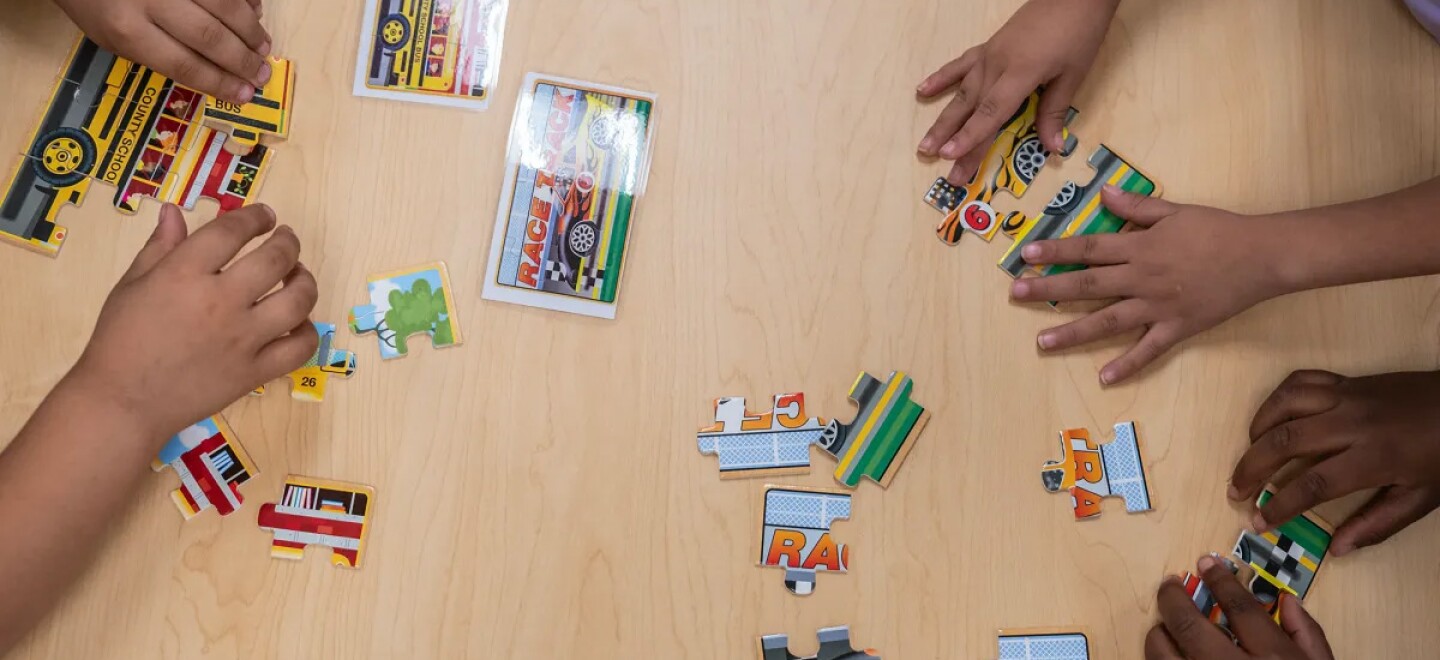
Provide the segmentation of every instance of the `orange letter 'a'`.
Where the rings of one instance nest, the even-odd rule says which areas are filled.
[[[805,544],[805,538],[803,533],[797,531],[784,529],[777,529],[773,532],[770,547],[770,552],[765,561],[765,565],[797,567],[802,563],[800,554]],[[783,557],[788,561],[783,562],[779,560]]]
[[[801,568],[813,569],[818,566],[830,571],[839,571],[844,569],[840,550],[833,541],[828,533],[821,535],[816,547],[805,561]]]
[[[1076,486],[1071,489],[1072,496],[1074,501],[1074,509],[1076,518],[1086,518],[1100,514],[1101,510],[1100,504],[1102,497],[1081,487]]]

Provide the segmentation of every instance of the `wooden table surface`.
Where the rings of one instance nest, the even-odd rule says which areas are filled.
[[[337,345],[357,351],[361,369],[319,405],[293,401],[283,391],[238,402],[224,411],[260,468],[237,515],[182,521],[167,497],[175,475],[156,474],[114,523],[99,561],[15,654],[20,658],[259,657],[752,658],[757,634],[788,632],[797,651],[813,650],[815,628],[849,623],[856,643],[900,659],[994,658],[997,627],[1085,625],[1097,658],[1136,658],[1155,615],[1153,593],[1164,573],[1184,571],[1203,551],[1228,549],[1249,514],[1225,501],[1224,488],[1255,406],[1293,368],[1359,373],[1440,367],[1440,286],[1431,278],[1308,293],[1265,304],[1193,340],[1130,384],[1102,390],[1096,371],[1123,348],[1119,342],[1049,357],[1036,354],[1033,334],[1066,315],[1007,302],[1007,278],[994,267],[1006,239],[945,247],[931,233],[939,218],[919,197],[944,166],[916,160],[913,147],[940,107],[914,101],[916,81],[1001,25],[1019,2],[869,1],[519,0],[512,6],[496,103],[484,114],[352,97],[350,93],[361,3],[268,3],[265,19],[279,52],[298,66],[298,110],[260,197],[297,229],[321,292],[315,320],[338,322],[365,297],[365,274],[441,258],[450,265],[466,344],[381,364],[373,337],[341,333]],[[1102,140],[1162,181],[1168,198],[1257,212],[1343,201],[1392,190],[1440,172],[1440,49],[1395,2],[1126,1],[1079,99],[1079,157],[1052,163],[1017,209],[1037,210],[1065,178],[1089,178],[1084,158]],[[531,69],[658,92],[656,148],[615,322],[482,301],[479,295],[502,173],[504,144],[521,77]],[[788,595],[779,570],[755,567],[762,481],[719,481],[715,459],[695,452],[694,430],[710,422],[712,397],[806,391],[811,414],[850,418],[846,390],[859,370],[909,370],[932,421],[889,490],[863,483],[835,537],[852,545],[849,575],[821,575],[815,596]],[[64,210],[69,240],[57,261],[6,246],[0,261],[0,438],[10,438],[81,351],[105,294],[150,232],[158,206],[148,202],[136,218],[117,216],[100,184],[83,207]],[[1429,658],[1440,641],[1436,518],[1428,519],[1383,546],[1326,563],[1309,603],[1343,658]],[[367,483],[379,491],[366,564],[358,573],[329,566],[322,551],[295,563],[272,560],[254,514],[290,472]],[[1157,510],[1129,516],[1113,501],[1098,521],[1073,522],[1066,497],[1044,493],[1036,473],[1062,428],[1087,426],[1106,436],[1116,420],[1138,422]],[[9,0],[0,34],[1,150],[21,151],[77,31],[50,4]],[[813,473],[779,482],[831,486],[829,460],[817,454]],[[192,228],[214,216],[208,201],[188,216]]]

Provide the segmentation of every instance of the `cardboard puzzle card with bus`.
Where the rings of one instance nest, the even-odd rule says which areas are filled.
[[[222,516],[228,516],[244,503],[238,487],[259,472],[223,416],[218,414],[189,426],[171,438],[152,461],[151,468],[158,472],[167,467],[172,468],[180,479],[180,487],[171,492],[171,499],[187,521],[207,509],[214,509]]]
[[[288,374],[292,384],[291,392],[292,398],[304,401],[320,402],[324,400],[329,378],[333,375],[340,378],[348,378],[355,372],[357,364],[355,354],[346,350],[336,349],[333,345],[337,329],[334,324],[318,322],[314,324],[319,337],[319,342],[315,353],[304,365]],[[262,385],[251,393],[255,395],[265,394],[266,386]]]
[[[506,161],[506,178],[498,206],[483,294],[486,299],[613,319],[637,203],[643,194],[648,173],[655,97],[647,93],[532,73],[527,75],[512,123]]]
[[[849,488],[857,488],[862,478],[868,478],[884,487],[888,486],[926,425],[929,413],[911,398],[913,380],[903,372],[894,372],[883,382],[862,371],[849,389],[849,397],[858,407],[858,412],[850,424],[833,420],[827,425],[817,445],[838,461],[834,474],[836,481]]]
[[[1111,442],[1101,445],[1093,441],[1087,429],[1071,429],[1061,433],[1062,460],[1046,461],[1041,471],[1042,482],[1046,490],[1053,493],[1067,489],[1070,493],[1075,517],[1078,521],[1101,515],[1102,498],[1117,496],[1123,498],[1128,513],[1149,511],[1152,507],[1136,429],[1133,422],[1121,422],[1114,426],[1115,437]]]
[[[262,504],[257,523],[261,530],[273,533],[271,557],[295,560],[303,559],[305,548],[311,544],[331,548],[331,564],[351,568],[360,568],[374,504],[375,490],[369,486],[291,475],[286,477],[280,502]]]
[[[998,660],[1089,660],[1090,656],[1087,633],[1083,629],[1073,628],[1037,628],[1031,629],[1000,630],[997,638]]]
[[[781,567],[785,569],[785,585],[790,592],[797,595],[808,595],[814,591],[817,571],[846,572],[848,565],[848,546],[836,542],[831,538],[830,531],[833,520],[850,518],[851,496],[844,492],[820,489],[767,485],[764,491],[764,506],[759,561],[761,566]]]
[[[294,69],[287,60],[271,58],[272,76],[250,103],[239,105],[218,101],[107,51],[82,36],[57,80],[46,110],[9,181],[0,208],[0,238],[52,257],[60,251],[68,231],[55,223],[62,207],[82,204],[92,182],[98,180],[116,188],[113,205],[125,215],[137,212],[141,198],[152,198],[191,209],[201,196],[218,202],[223,212],[253,202],[272,153],[258,142],[263,135],[287,136],[294,90]]]
[[[775,394],[772,411],[762,413],[749,412],[744,397],[723,397],[714,401],[714,424],[699,431],[696,439],[700,453],[716,455],[719,460],[720,478],[725,479],[808,473],[810,465],[810,446],[819,440],[824,429],[824,421],[815,417],[806,417],[804,393]]]
[[[367,286],[370,304],[353,307],[349,315],[349,325],[354,333],[376,332],[382,359],[391,359],[409,354],[408,340],[413,334],[429,334],[433,348],[460,345],[462,338],[447,270],[442,261],[422,265],[369,277]]]
[[[850,638],[850,632],[847,625],[820,629],[817,633],[819,648],[815,655],[803,656],[796,655],[789,650],[788,636],[784,634],[765,635],[758,640],[759,652],[758,660],[880,660],[879,652],[873,649],[857,650],[853,648]]]
[[[499,70],[509,0],[366,0],[353,89],[355,95],[482,110],[488,107]]]

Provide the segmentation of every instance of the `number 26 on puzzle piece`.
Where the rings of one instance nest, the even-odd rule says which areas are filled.
[[[314,323],[319,339],[317,350],[305,364],[289,374],[292,385],[292,398],[305,401],[320,402],[324,400],[329,378],[333,375],[340,378],[348,378],[355,372],[357,364],[355,356],[351,351],[337,349],[333,347],[336,330],[335,324],[323,323]],[[253,390],[252,395],[263,395],[266,387],[262,385]]]
[[[1135,427],[1131,421],[1114,425],[1115,439],[1103,446],[1095,443],[1086,429],[1070,429],[1061,434],[1062,460],[1046,461],[1041,471],[1042,483],[1048,492],[1070,491],[1075,519],[1086,519],[1100,515],[1102,498],[1113,496],[1123,497],[1128,512],[1134,513],[1152,510],[1149,492]]]

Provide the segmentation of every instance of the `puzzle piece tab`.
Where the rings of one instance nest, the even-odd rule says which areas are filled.
[[[232,513],[244,503],[238,487],[259,472],[223,417],[218,414],[190,426],[171,438],[152,461],[151,468],[158,472],[168,466],[174,469],[182,485],[171,492],[171,498],[187,521],[207,509],[214,508],[222,517]]]
[[[810,446],[820,439],[825,423],[817,417],[806,417],[803,392],[775,395],[772,411],[753,415],[748,411],[744,397],[728,397],[715,399],[715,424],[700,430],[696,438],[701,454],[712,454],[719,457],[721,479],[743,478],[767,475],[800,474],[808,473],[810,465]]]
[[[903,372],[892,372],[886,381],[882,382],[862,371],[849,389],[849,397],[860,409],[851,424],[833,420],[827,425],[817,444],[839,461],[834,475],[837,481],[849,488],[857,487],[862,477],[867,477],[884,487],[888,486],[928,421],[928,412],[910,398],[914,382]]]
[[[881,660],[877,650],[871,649],[856,651],[851,644],[848,625],[821,629],[817,633],[820,645],[817,655],[798,656],[788,650],[788,636],[784,634],[768,635],[759,638],[759,660]]]
[[[376,332],[382,359],[391,359],[408,354],[408,336],[423,333],[430,335],[433,347],[438,348],[461,344],[462,336],[455,313],[448,272],[443,261],[369,277],[367,284],[371,304],[353,307],[349,315],[349,325],[354,333]]]
[[[1100,194],[1104,184],[1114,185],[1130,193],[1147,196],[1160,196],[1161,190],[1157,183],[1102,143],[1088,159],[1088,164],[1097,172],[1090,182],[1082,186],[1068,181],[1048,204],[1042,216],[1034,220],[1025,220],[1012,245],[999,262],[999,266],[1013,277],[1018,277],[1029,267],[1021,255],[1023,247],[1035,241],[1064,238],[1083,235],[1120,232],[1125,223],[1101,204]],[[1084,269],[1083,265],[1047,265],[1037,269],[1040,275],[1050,275]]]
[[[286,478],[280,502],[263,504],[257,518],[260,530],[273,532],[271,555],[275,558],[298,560],[303,559],[305,548],[310,545],[328,546],[332,550],[331,565],[360,568],[375,494],[373,487],[292,475]]]
[[[1088,638],[1085,632],[1075,629],[1054,628],[1048,629],[1000,630],[997,642],[999,660],[1089,660]]]
[[[833,520],[850,518],[851,504],[850,494],[844,492],[769,485],[765,489],[760,556],[760,565],[786,568],[785,584],[790,593],[806,596],[814,591],[817,571],[846,572],[848,564],[848,546],[834,542],[829,534]]]
[[[1063,456],[1060,461],[1046,461],[1041,471],[1042,481],[1048,492],[1070,491],[1076,519],[1084,519],[1100,515],[1102,497],[1119,496],[1123,498],[1128,512],[1134,513],[1151,510],[1151,505],[1144,468],[1135,427],[1131,421],[1114,425],[1115,439],[1105,445],[1098,445],[1092,441],[1087,429],[1072,429],[1064,432],[1060,440]]]
[[[293,398],[306,401],[319,402],[324,400],[329,377],[333,375],[340,378],[348,378],[355,372],[357,363],[354,353],[332,347],[336,331],[336,325],[327,323],[314,323],[319,339],[317,350],[305,364],[289,374],[292,385],[291,393]],[[265,393],[265,386],[261,385],[252,394],[259,395]]]

